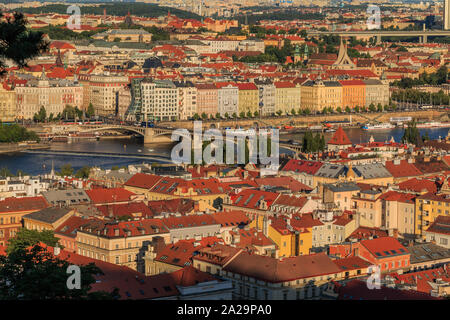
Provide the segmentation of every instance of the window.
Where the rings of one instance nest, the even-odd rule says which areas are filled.
[[[448,239],[444,238],[440,238],[440,244],[445,245],[449,244],[448,243]]]
[[[116,256],[115,259],[115,263],[118,264],[120,263],[120,259],[119,256]]]

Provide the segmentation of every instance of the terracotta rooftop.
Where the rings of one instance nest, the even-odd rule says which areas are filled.
[[[347,135],[344,131],[340,125],[328,143],[328,144],[335,145],[352,145],[352,144]]]

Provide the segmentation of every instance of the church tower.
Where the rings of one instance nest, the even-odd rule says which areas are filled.
[[[356,65],[353,62],[348,55],[347,51],[347,47],[343,42],[342,36],[341,38],[340,47],[338,56],[337,60],[333,63],[332,68],[337,69],[356,69]]]

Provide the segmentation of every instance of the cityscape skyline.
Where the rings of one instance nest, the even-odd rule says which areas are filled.
[[[3,4],[0,25],[0,284],[0,300],[151,300],[158,306],[162,299],[176,302],[164,309],[171,316],[217,317],[219,312],[212,301],[219,301],[226,315],[235,315],[237,302],[245,314],[271,317],[291,308],[288,300],[396,300],[447,300],[450,296],[450,80],[450,2],[331,1],[312,0],[302,5],[296,0],[279,2],[267,1],[144,1],[88,3],[32,2]]]

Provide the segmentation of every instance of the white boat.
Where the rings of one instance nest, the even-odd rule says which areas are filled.
[[[148,151],[153,152],[155,150],[153,149],[148,149]]]
[[[383,123],[379,124],[374,124],[376,125],[367,124],[363,126],[362,127],[363,130],[386,130],[395,128],[396,127],[392,124],[388,123]]]
[[[139,152],[142,152],[142,150],[140,149],[136,150]]]

